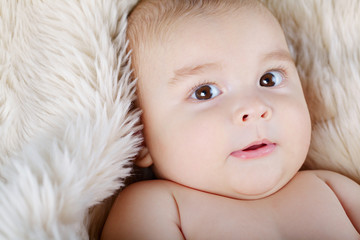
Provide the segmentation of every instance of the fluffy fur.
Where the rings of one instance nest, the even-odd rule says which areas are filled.
[[[104,207],[100,203],[124,185],[124,179],[131,174],[131,161],[139,150],[139,111],[133,110],[131,103],[134,99],[134,82],[130,81],[130,70],[125,41],[126,14],[137,0],[66,1],[38,0],[29,1],[23,0],[16,1],[0,0],[0,217],[0,239],[80,239],[95,238],[103,223]],[[295,1],[273,0],[262,0],[277,16],[284,28],[298,68],[312,116],[313,126],[312,144],[306,166],[310,168],[331,169],[342,173],[360,182],[360,125],[358,121],[360,114],[359,100],[360,82],[360,32],[360,3],[356,0],[339,1],[333,0],[303,0]]]
[[[125,14],[135,2],[127,0],[119,1],[108,0],[98,1],[10,1],[2,0],[0,4],[0,171],[0,239],[88,239],[87,229],[90,222],[89,209],[111,195],[123,185],[124,178],[130,175],[131,167],[130,160],[137,154],[140,138],[136,134],[139,130],[139,111],[131,111],[134,94],[134,82],[130,82],[130,70],[126,51],[125,33],[126,21]]]

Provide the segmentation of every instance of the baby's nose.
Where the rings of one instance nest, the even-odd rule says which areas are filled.
[[[259,120],[267,120],[271,119],[272,113],[272,109],[264,104],[257,102],[258,103],[253,103],[248,106],[242,107],[236,110],[234,114],[234,123],[237,124],[241,124],[248,123]]]

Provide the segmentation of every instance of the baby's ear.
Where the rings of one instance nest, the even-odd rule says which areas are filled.
[[[153,163],[153,162],[152,158],[149,152],[147,147],[143,147],[143,149],[141,150],[139,155],[135,161],[135,165],[139,167],[145,168],[150,167]]]

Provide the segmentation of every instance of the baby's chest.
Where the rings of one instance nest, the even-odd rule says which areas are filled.
[[[274,197],[266,199],[253,201],[242,201],[212,196],[198,199],[199,201],[188,199],[187,204],[180,207],[181,228],[187,239],[265,239],[305,239],[357,239],[358,235],[341,206],[336,197],[331,194],[325,193],[319,193],[310,191],[287,195]]]
[[[202,204],[191,206],[186,210],[180,212],[181,218],[181,225],[182,231],[186,239],[205,239],[209,240],[214,239],[264,239],[264,235],[268,239],[281,239],[276,225],[276,222],[271,214],[265,214],[264,209],[247,208],[243,206],[239,207],[232,206],[232,204],[216,205],[209,204],[209,205],[202,201]]]

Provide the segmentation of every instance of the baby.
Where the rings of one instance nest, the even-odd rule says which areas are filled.
[[[138,103],[143,111],[144,136],[145,144],[143,153],[136,163],[140,167],[151,167],[159,180],[142,181],[131,185],[121,192],[113,206],[103,230],[102,239],[162,239],[166,240],[185,239],[205,240],[255,239],[360,239],[360,185],[343,176],[329,171],[299,171],[305,159],[310,143],[311,127],[309,113],[295,65],[290,55],[283,32],[278,22],[266,8],[254,0],[146,0],[140,2],[129,17],[128,35],[132,52],[134,73],[138,80]]]

